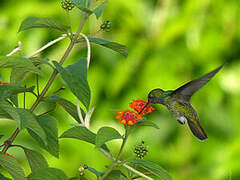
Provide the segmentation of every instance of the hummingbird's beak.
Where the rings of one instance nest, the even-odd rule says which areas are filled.
[[[140,111],[138,114],[141,114],[144,109],[149,105],[149,103],[148,101]]]

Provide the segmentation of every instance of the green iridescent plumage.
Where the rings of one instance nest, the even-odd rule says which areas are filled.
[[[175,117],[176,117],[180,124],[185,124],[183,123],[187,122],[192,132],[198,139],[203,140],[207,139],[207,136],[200,124],[198,116],[196,112],[190,103],[191,96],[199,89],[207,83],[223,66],[222,64],[221,66],[217,68],[209,73],[203,76],[198,79],[191,81],[185,84],[177,89],[173,91],[164,91],[161,89],[155,89],[150,92],[148,96],[148,103],[153,104],[161,104],[167,107],[170,113]]]

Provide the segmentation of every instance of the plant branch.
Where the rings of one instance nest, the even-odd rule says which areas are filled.
[[[121,165],[123,166],[134,173],[148,180],[154,180],[150,177],[149,177],[141,172],[133,168],[125,163],[126,164]],[[112,157],[111,155],[101,148],[98,148],[106,157],[114,161],[116,161],[116,158]],[[119,160],[116,162],[121,163],[121,161]]]
[[[128,126],[125,127],[125,132],[123,140],[118,154],[115,160],[114,161],[114,162],[108,169],[103,176],[102,179],[106,178],[111,172],[119,163],[118,161],[123,150],[127,140],[128,136]]]
[[[82,20],[79,26],[76,34],[72,40],[71,41],[67,49],[61,59],[59,63],[59,64],[63,64],[66,59],[70,53],[73,47],[76,42],[79,35],[84,25],[86,20],[88,17],[88,15],[84,13],[83,16]],[[56,69],[55,69],[46,85],[37,99],[31,107],[29,111],[32,113],[38,105],[48,90],[55,78],[57,74],[58,73]],[[6,152],[18,134],[19,133],[19,129],[17,128],[9,139],[9,141],[8,145],[5,146],[2,151],[3,153],[7,153]],[[29,56],[30,57],[32,57],[37,54],[36,51],[35,53]],[[41,49],[40,53],[42,51]],[[62,38],[64,37],[59,37]]]

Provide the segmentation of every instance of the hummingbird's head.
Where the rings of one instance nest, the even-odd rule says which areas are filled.
[[[148,103],[153,104],[164,104],[164,97],[165,95],[163,90],[158,88],[159,89],[155,89],[151,91],[148,95]]]

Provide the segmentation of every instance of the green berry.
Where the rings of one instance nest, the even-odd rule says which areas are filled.
[[[69,11],[73,9],[74,7],[74,3],[70,0],[62,0],[61,3],[62,8]]]
[[[142,159],[147,153],[148,151],[146,144],[145,146],[143,141],[142,143],[136,146],[134,150],[134,152],[138,158]]]

